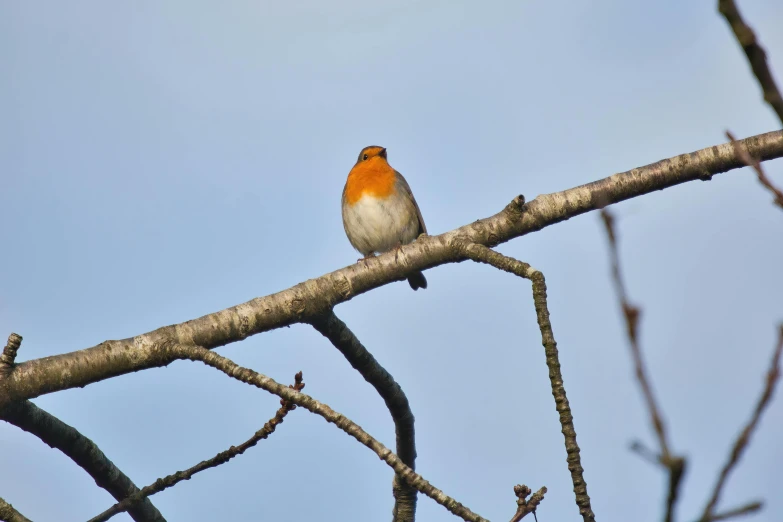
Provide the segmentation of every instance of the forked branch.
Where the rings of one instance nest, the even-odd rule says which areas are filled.
[[[362,344],[352,331],[331,310],[323,315],[315,317],[311,322],[312,326],[331,342],[342,354],[353,368],[357,370],[368,383],[372,385],[384,401],[394,421],[396,436],[396,454],[410,469],[415,470],[415,461],[416,455],[414,417],[405,393],[396,381]],[[417,495],[416,489],[409,485],[399,476],[395,475],[393,490],[395,501],[393,513],[393,522],[412,522],[415,518]]]
[[[202,347],[181,345],[168,343],[160,349],[167,351],[175,359],[187,359],[201,362],[218,370],[235,379],[268,391],[329,421],[375,453],[409,484],[446,508],[450,512],[468,522],[489,522],[454,499],[448,496],[402,462],[400,458],[348,418],[307,395],[278,383],[272,379],[250,369],[242,367],[230,360]]]
[[[549,316],[545,279],[543,273],[533,268],[528,264],[501,254],[485,246],[457,239],[453,241],[453,246],[459,254],[474,261],[487,264],[501,270],[531,281],[533,292],[533,300],[545,353],[546,363],[549,369],[551,388],[565,441],[568,467],[571,475],[576,501],[581,515],[586,522],[596,520],[592,510],[580,458],[580,449],[577,443],[573,417],[565,390],[557,348]]]
[[[137,487],[100,449],[94,442],[72,427],[28,401],[18,401],[0,410],[0,418],[32,434],[51,447],[59,450],[91,476],[97,485],[105,490],[118,501],[139,491]],[[165,519],[148,498],[144,499],[127,510],[135,522],[165,522]]]
[[[757,427],[763,413],[768,406],[774,393],[775,388],[780,378],[781,371],[780,366],[781,356],[783,352],[783,323],[779,327],[777,341],[766,377],[764,387],[755,407],[751,417],[735,441],[728,459],[722,469],[715,487],[699,522],[708,522],[716,519],[712,514],[719,500],[723,488],[730,474],[736,466],[748,446],[751,437]]]
[[[281,406],[270,420],[248,440],[238,446],[232,446],[228,449],[186,470],[178,472],[157,480],[152,484],[129,496],[90,520],[89,522],[105,522],[115,515],[131,509],[138,503],[153,495],[173,486],[184,480],[188,480],[197,473],[220,465],[243,453],[248,449],[254,446],[259,442],[269,437],[275,430],[277,426],[283,422],[286,415],[297,406],[291,402],[281,398]],[[295,376],[295,384],[288,387],[300,392],[305,385],[302,379],[302,372],[298,372]]]

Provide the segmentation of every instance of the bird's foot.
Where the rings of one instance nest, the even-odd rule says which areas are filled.
[[[371,253],[361,258],[357,259],[357,263],[362,262],[364,263],[365,267],[367,267],[367,261],[372,258],[376,256],[375,255],[374,253]]]
[[[401,241],[398,241],[398,242],[395,248],[394,247],[395,257],[395,263],[398,263],[399,261],[399,254],[401,250],[403,245],[402,245]]]

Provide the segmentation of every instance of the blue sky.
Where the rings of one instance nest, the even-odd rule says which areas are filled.
[[[0,224],[0,335],[23,334],[20,360],[67,352],[176,323],[271,293],[356,261],[342,228],[338,201],[346,176],[362,146],[380,143],[411,185],[432,235],[495,213],[520,192],[530,199],[723,141],[726,128],[742,137],[779,128],[715,2],[531,2],[401,1],[387,7],[360,2],[141,1],[125,4],[76,0],[0,3]],[[678,513],[683,521],[699,515],[734,438],[759,395],[780,320],[783,215],[747,168],[616,205],[620,246],[631,298],[642,307],[641,341],[675,449],[690,459]],[[405,282],[395,283],[338,306],[336,312],[401,384],[416,416],[419,473],[491,521],[509,519],[514,510],[513,484],[547,485],[542,520],[575,520],[577,515],[528,284],[484,266],[463,263],[428,270],[429,289],[413,293]],[[547,275],[552,319],[594,509],[601,520],[660,520],[665,475],[626,449],[635,438],[654,445],[631,368],[620,316],[610,284],[606,240],[594,212],[502,245],[498,250],[533,264]],[[34,400],[91,438],[140,487],[246,439],[275,413],[278,399],[195,363],[182,362]],[[168,520],[389,520],[392,507],[391,470],[341,431],[300,409],[291,413],[277,433],[240,458],[152,498]],[[307,326],[293,326],[219,349],[219,353],[285,383],[302,369],[308,392],[351,418],[391,448],[394,428],[382,402],[327,341]],[[34,520],[85,520],[112,504],[112,498],[60,453],[9,424],[0,424],[0,495]],[[778,476],[783,404],[779,393],[723,497],[723,508],[764,497],[768,508],[753,521],[779,520],[783,515]],[[768,51],[771,67],[783,83],[783,4],[767,0],[739,4]],[[419,520],[454,520],[442,507],[422,497]],[[783,185],[783,161],[764,165],[773,180]]]

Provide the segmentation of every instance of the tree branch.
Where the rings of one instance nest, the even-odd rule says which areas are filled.
[[[416,456],[414,418],[405,393],[394,379],[362,344],[350,329],[330,310],[327,314],[313,318],[311,325],[332,343],[348,361],[376,390],[385,402],[395,424],[396,440],[396,452],[402,462],[408,466],[411,470],[415,470],[415,460]],[[393,522],[414,522],[418,491],[395,474],[393,489],[395,500],[393,515]]]
[[[715,487],[701,517],[701,522],[707,522],[713,518],[712,514],[719,500],[720,495],[729,475],[739,461],[744,451],[748,446],[750,438],[755,430],[764,411],[769,404],[780,376],[780,360],[783,353],[783,324],[780,324],[777,342],[766,378],[765,385],[750,419],[735,441],[728,460],[722,469]]]
[[[10,504],[1,498],[0,499],[0,521],[5,522],[32,522],[23,515]]]
[[[735,508],[713,515],[709,518],[708,522],[716,522],[742,516],[755,513],[762,509],[763,503],[759,501],[755,501],[739,507]]]
[[[621,271],[616,231],[614,227],[614,216],[608,211],[602,208],[601,215],[604,224],[609,242],[613,281],[618,299],[626,321],[627,336],[634,364],[635,374],[643,395],[650,417],[651,422],[659,442],[660,454],[656,460],[667,469],[669,480],[665,513],[665,522],[671,522],[674,517],[674,510],[679,494],[679,489],[686,467],[686,459],[671,454],[665,425],[652,389],[642,354],[638,336],[639,319],[641,312],[638,307],[630,303],[627,294]],[[631,447],[643,454],[643,447],[640,443]]]
[[[476,262],[484,263],[531,281],[533,290],[533,299],[545,353],[553,395],[561,426],[561,430],[564,435],[568,466],[573,482],[576,503],[585,522],[594,521],[595,516],[592,510],[580,458],[580,449],[577,443],[573,417],[566,394],[559,360],[557,347],[549,317],[545,279],[543,274],[526,263],[501,254],[481,245],[455,241],[454,248],[462,255]]]
[[[286,290],[189,321],[123,340],[106,342],[88,349],[29,361],[16,365],[7,377],[0,374],[0,407],[9,401],[33,398],[48,393],[83,386],[118,375],[169,364],[173,360],[164,352],[156,349],[161,343],[172,341],[181,344],[194,344],[210,349],[244,339],[251,335],[310,319],[327,312],[336,304],[393,281],[402,281],[412,273],[443,264],[462,260],[450,243],[458,237],[472,243],[492,246],[610,204],[697,179],[706,180],[717,174],[745,165],[731,144],[722,144],[665,160],[558,193],[542,195],[525,205],[517,197],[498,214],[437,236],[423,237],[396,252],[388,253],[299,284]],[[744,139],[741,143],[751,155],[762,161],[783,156],[783,131],[776,131]]]
[[[0,372],[9,372],[13,367],[17,353],[23,339],[22,336],[15,333],[11,333],[0,357]]]
[[[270,378],[252,370],[238,365],[229,359],[202,347],[181,345],[170,342],[159,348],[167,351],[172,359],[187,359],[201,362],[216,369],[237,380],[263,389],[324,418],[327,422],[332,423],[375,453],[409,484],[441,505],[453,514],[468,522],[488,522],[431,484],[402,462],[400,458],[348,418],[305,394],[280,384]]]
[[[131,479],[127,476],[108,459],[95,443],[72,427],[28,401],[20,401],[0,409],[0,418],[34,435],[51,447],[59,450],[72,460],[92,477],[98,486],[104,489],[118,501],[139,491]],[[136,505],[128,512],[136,522],[165,522],[165,519],[149,500],[145,499],[142,503]]]
[[[186,470],[178,472],[160,479],[129,496],[87,522],[105,522],[115,515],[125,511],[129,511],[134,505],[150,496],[169,488],[184,480],[189,480],[195,474],[210,468],[216,467],[243,453],[248,449],[255,446],[259,441],[268,438],[275,430],[278,425],[282,423],[289,412],[296,408],[296,405],[281,398],[281,406],[270,420],[248,440],[238,446],[232,446],[227,450],[221,452],[210,459],[204,461]],[[302,372],[298,372],[295,377],[295,384],[288,387],[300,391],[305,385],[302,381]]]
[[[747,152],[731,133],[727,131],[726,134],[727,137],[735,148],[736,154],[742,158],[746,165],[752,168],[755,172],[760,183],[772,193],[774,199],[774,203],[783,209],[783,190],[780,189],[774,186],[771,181],[766,175],[759,161],[756,160],[752,157]]]
[[[510,522],[518,522],[524,518],[527,515],[535,512],[538,506],[543,499],[547,490],[546,486],[541,488],[528,499],[525,498],[533,492],[527,485],[518,485],[514,487],[515,494],[517,497],[517,509]]]
[[[718,0],[718,10],[724,17],[734,33],[748,60],[752,70],[762,89],[765,101],[771,106],[783,125],[783,99],[766,61],[766,53],[757,40],[753,30],[744,22],[734,0]]]

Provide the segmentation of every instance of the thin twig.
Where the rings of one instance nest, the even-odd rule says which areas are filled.
[[[759,161],[752,157],[739,141],[727,130],[726,135],[734,147],[737,155],[744,161],[746,165],[752,168],[755,172],[760,183],[771,192],[774,198],[774,203],[783,209],[783,191],[772,184],[771,180],[767,177]]]
[[[711,516],[708,522],[716,522],[755,513],[759,511],[763,508],[763,503],[760,501],[755,501],[745,505],[722,512]]]
[[[238,446],[232,446],[228,449],[219,453],[210,459],[201,462],[186,470],[177,472],[157,480],[152,484],[133,494],[93,518],[88,522],[105,522],[115,515],[128,510],[138,502],[175,485],[184,480],[188,480],[195,474],[210,468],[216,467],[227,462],[233,458],[244,453],[248,449],[253,447],[259,442],[269,437],[275,430],[278,425],[282,423],[289,412],[297,407],[291,402],[281,398],[281,406],[270,420],[248,440]],[[302,371],[295,374],[295,384],[288,387],[299,392],[305,385],[302,379]]]
[[[552,391],[565,441],[568,466],[572,479],[576,501],[581,515],[586,522],[596,520],[592,510],[580,458],[580,449],[577,443],[573,417],[566,394],[557,347],[549,317],[545,279],[543,273],[528,264],[504,255],[482,245],[457,239],[451,244],[461,255],[476,262],[488,264],[496,268],[529,280],[532,284],[534,305],[542,338]]]
[[[18,401],[0,410],[1,419],[37,437],[49,446],[62,452],[92,477],[97,485],[107,491],[115,499],[119,501],[139,491],[138,486],[109,459],[93,441],[74,428],[29,401]],[[129,509],[129,515],[137,522],[165,522],[165,519],[148,498]]]
[[[468,522],[489,522],[441,491],[403,463],[399,457],[345,416],[305,394],[289,388],[253,370],[239,366],[231,360],[202,347],[165,342],[157,348],[176,359],[186,359],[202,362],[238,380],[265,390],[324,418],[327,422],[332,423],[375,453],[409,484],[441,505],[453,514]]]
[[[651,418],[651,422],[658,439],[662,460],[667,461],[670,455],[669,445],[665,425],[653,392],[642,355],[638,335],[639,320],[642,310],[629,302],[621,271],[617,241],[617,237],[614,225],[614,217],[607,209],[601,209],[600,214],[604,223],[609,242],[613,281],[618,299],[626,322],[626,331],[633,360],[635,372],[638,381]]]
[[[773,109],[783,125],[783,99],[767,63],[765,50],[759,44],[753,30],[744,22],[734,0],[718,0],[718,9],[731,27],[749,62],[753,72],[761,87],[764,95],[764,99]]]
[[[641,350],[639,339],[639,320],[641,313],[640,309],[629,301],[621,270],[617,234],[614,225],[614,217],[607,209],[601,209],[600,214],[603,221],[609,242],[613,284],[626,322],[626,331],[634,366],[635,374],[643,395],[654,431],[658,440],[660,451],[658,462],[666,468],[669,476],[665,518],[665,522],[671,522],[674,517],[674,510],[679,494],[679,489],[686,467],[686,462],[684,458],[672,455],[664,422],[655,398]]]
[[[32,522],[23,515],[10,504],[5,501],[4,499],[0,498],[0,521],[5,522]]]
[[[750,419],[735,441],[728,460],[722,469],[712,494],[702,514],[701,521],[705,522],[712,519],[712,514],[719,500],[723,488],[731,472],[739,461],[744,451],[748,446],[750,438],[755,430],[764,411],[769,404],[780,376],[780,361],[783,350],[783,324],[780,324],[777,342],[765,381],[765,385]]]
[[[326,313],[313,319],[311,323],[313,327],[328,339],[343,355],[353,368],[357,370],[366,381],[372,385],[384,401],[394,421],[396,436],[396,452],[401,461],[414,471],[416,455],[414,417],[405,393],[395,380],[362,344],[353,332],[331,310]],[[393,512],[393,522],[413,522],[415,518],[417,498],[417,490],[403,481],[396,474],[393,483],[393,493],[395,500]]]
[[[636,453],[641,457],[646,460],[650,463],[654,465],[660,465],[661,461],[660,454],[655,452],[643,444],[642,442],[637,440],[632,442],[629,447],[630,450]]]

